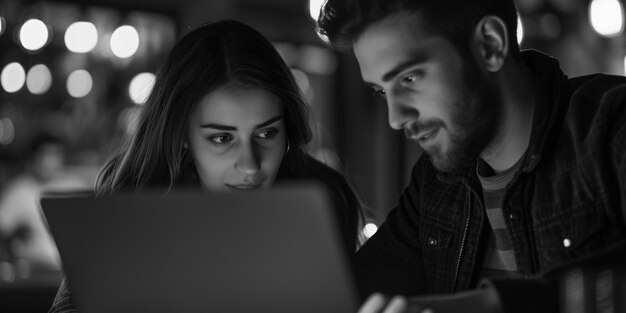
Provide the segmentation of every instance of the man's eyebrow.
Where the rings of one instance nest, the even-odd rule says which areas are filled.
[[[396,77],[399,73],[403,71],[408,67],[416,65],[424,62],[428,58],[423,54],[419,54],[403,61],[394,66],[394,67],[382,76],[382,81],[387,82]]]
[[[363,83],[365,86],[365,87],[373,89],[377,88],[378,86],[377,84],[365,81],[363,81]]]
[[[226,125],[219,124],[215,123],[205,123],[207,124],[203,124],[199,127],[204,128],[209,128],[219,130],[229,131],[233,131],[237,130],[237,127]],[[280,115],[271,118],[268,120],[257,125],[255,125],[255,128],[261,128],[271,124],[284,118]]]

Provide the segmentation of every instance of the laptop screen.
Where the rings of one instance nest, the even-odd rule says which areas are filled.
[[[355,312],[357,307],[357,296],[350,268],[325,190],[317,185],[303,184],[277,187],[270,190],[235,193],[177,192],[166,195],[154,193],[128,194],[97,198],[92,195],[44,197],[41,202],[43,211],[60,253],[65,273],[70,283],[75,303],[82,313],[115,312]]]

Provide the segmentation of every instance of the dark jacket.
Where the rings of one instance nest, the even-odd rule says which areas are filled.
[[[506,190],[502,208],[520,271],[524,277],[531,278],[579,258],[599,252],[626,237],[625,219],[626,213],[626,78],[599,74],[569,79],[561,71],[557,60],[535,51],[523,51],[523,58],[535,74],[537,93],[531,139],[520,170]],[[414,166],[411,181],[402,194],[397,207],[392,210],[379,230],[358,252],[355,265],[362,296],[378,291],[393,294],[438,294],[466,290],[478,284],[488,229],[480,182],[476,175],[475,163],[467,166],[459,175],[448,175],[437,172],[426,157],[421,157]]]

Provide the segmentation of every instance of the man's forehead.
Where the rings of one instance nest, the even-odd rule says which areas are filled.
[[[411,58],[425,48],[428,41],[435,37],[425,32],[419,25],[421,24],[416,20],[415,14],[397,14],[371,25],[358,37],[353,46],[353,52],[359,64],[363,80],[370,82],[380,80],[386,71],[400,62]]]
[[[389,68],[391,60],[395,60],[402,51],[401,49],[397,49],[397,45],[392,42],[387,38],[373,38],[371,39],[365,38],[365,40],[357,42],[354,46],[353,50],[361,71],[362,80],[369,82],[374,82],[380,79],[383,74],[385,68]]]

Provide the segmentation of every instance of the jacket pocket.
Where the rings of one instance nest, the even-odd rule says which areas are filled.
[[[600,201],[593,201],[568,209],[558,210],[559,214],[552,214],[549,216],[539,216],[535,218],[534,231],[539,261],[542,270],[547,270],[564,263],[597,251],[606,245],[603,230],[606,225],[606,217]],[[541,215],[540,211],[537,215]]]
[[[441,221],[433,216],[427,215],[422,215],[420,223],[420,243],[425,254],[430,252],[437,253],[437,251],[450,247],[454,234],[454,228],[451,224]]]
[[[444,221],[434,216],[422,215],[420,223],[420,236],[419,240],[421,247],[425,272],[430,290],[440,290],[449,282],[453,281],[454,272],[458,250],[456,251],[454,243],[457,237],[454,230],[454,225],[448,221]]]

